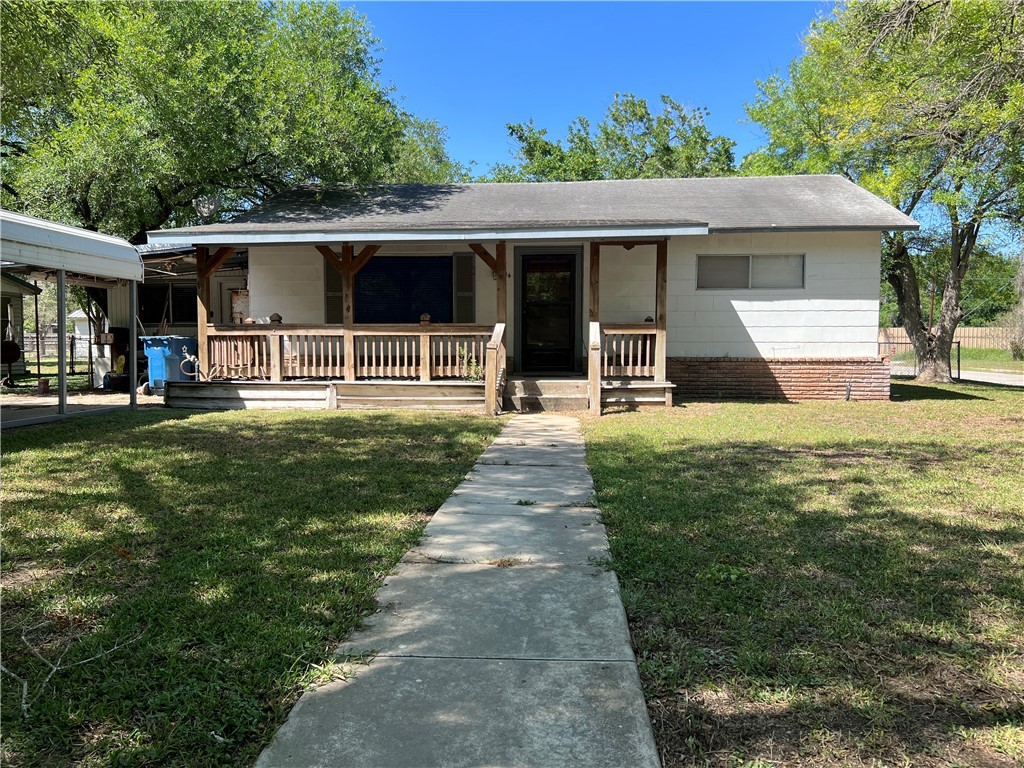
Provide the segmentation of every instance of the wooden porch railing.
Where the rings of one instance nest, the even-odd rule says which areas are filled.
[[[506,366],[505,323],[497,323],[489,340],[486,345],[485,380],[485,414],[490,415],[497,415],[501,411],[506,375]]]
[[[208,326],[209,371],[203,373],[209,378],[247,378],[280,381],[286,378],[336,378],[350,381],[362,378],[381,378],[429,381],[439,377],[485,381],[491,344],[498,337],[503,353],[493,358],[504,366],[504,326],[437,324],[424,326],[396,325],[364,325],[348,330],[340,326],[281,325]]]
[[[601,364],[602,377],[621,376],[647,378],[655,377],[657,347],[656,342],[657,329],[651,324],[608,324],[602,325]]]
[[[614,377],[643,378],[651,379],[656,383],[666,383],[666,333],[650,323],[639,324],[590,322],[588,356],[588,391],[591,413],[601,415],[601,396],[602,380]]]

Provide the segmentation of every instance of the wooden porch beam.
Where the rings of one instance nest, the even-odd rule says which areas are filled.
[[[484,245],[479,243],[470,243],[469,248],[490,268],[496,279],[496,322],[501,323],[506,323],[507,307],[507,279],[506,242],[502,240],[497,242],[495,255],[491,255]]]
[[[341,274],[344,276],[346,271],[345,265],[341,257],[328,245],[317,245],[316,250],[321,253],[325,260]]]
[[[237,249],[228,245],[220,248],[214,253],[208,257],[206,263],[207,277],[212,276]]]
[[[599,322],[599,317],[600,289],[599,285],[600,281],[600,243],[591,240],[590,247],[589,284],[589,322]]]
[[[490,254],[484,245],[477,243],[470,243],[469,247],[495,274],[499,271],[495,257]]]
[[[606,246],[621,247],[627,250],[640,246],[656,246],[663,243],[667,243],[667,239],[652,239],[648,240],[603,240],[591,241],[599,246]]]
[[[354,275],[359,272],[364,265],[381,249],[381,245],[367,245],[361,249],[360,253],[355,258],[352,264],[352,271]]]

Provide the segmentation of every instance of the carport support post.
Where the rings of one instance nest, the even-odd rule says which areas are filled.
[[[136,281],[129,281],[129,311],[130,321],[128,367],[130,403],[130,408],[134,410],[137,406],[138,367],[137,362],[138,340],[138,310],[137,287]]]
[[[57,346],[58,360],[58,415],[65,415],[67,411],[67,378],[66,374],[67,354],[67,346],[63,342],[66,337],[66,277],[64,269],[58,269],[57,274],[57,334],[58,342]]]

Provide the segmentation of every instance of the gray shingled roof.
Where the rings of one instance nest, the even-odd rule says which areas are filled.
[[[516,184],[395,185],[361,188],[346,187],[327,189],[309,186],[284,193],[228,222],[154,233],[160,240],[168,236],[232,234],[358,233],[431,231],[436,232],[551,230],[622,227],[706,226],[710,232],[781,230],[878,230],[917,229],[917,222],[877,197],[840,176],[789,176],[694,179],[655,179]]]

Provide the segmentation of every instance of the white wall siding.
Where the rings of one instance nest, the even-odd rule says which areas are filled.
[[[877,355],[880,236],[875,232],[851,233],[755,233],[672,238],[669,248],[667,305],[668,351],[669,356],[719,357],[868,357]],[[601,275],[601,321],[606,322],[640,322],[655,313],[655,247],[647,246],[632,249],[602,248]],[[805,254],[805,288],[799,289],[696,290],[697,254],[724,254]]]
[[[271,314],[281,314],[284,323],[321,324],[325,322],[325,298],[324,277],[325,261],[322,255],[311,246],[267,246],[249,248],[249,270],[250,316],[260,323],[268,322]]]
[[[797,358],[808,357],[872,357],[877,354],[880,236],[877,232],[847,233],[762,233],[675,237],[669,243],[667,304],[668,356]],[[288,323],[324,323],[324,259],[310,246],[262,246],[249,249],[250,315],[264,323],[276,311]],[[655,314],[655,246],[639,246],[629,250],[608,246],[601,251],[600,314],[602,322],[641,322]],[[696,290],[697,254],[724,254],[805,254],[805,288],[795,289]],[[483,324],[495,323],[495,282],[489,269],[479,259],[476,263],[476,322]],[[466,250],[464,243],[391,245],[380,254],[450,253]],[[581,313],[585,337],[588,300],[589,243],[566,243],[583,249]],[[508,348],[513,349],[518,282],[514,273],[508,280]],[[516,242],[507,243],[509,272],[514,272]],[[494,254],[494,243],[484,244]]]

